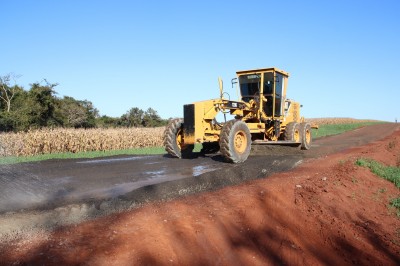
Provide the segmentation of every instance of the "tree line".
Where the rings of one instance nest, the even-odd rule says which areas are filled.
[[[55,83],[50,83],[46,80],[39,82],[30,84],[30,88],[26,90],[22,87],[16,84],[16,76],[10,74],[0,77],[0,131],[23,131],[46,127],[92,128],[125,127],[155,127],[167,125],[168,120],[162,119],[158,114],[156,110],[149,108],[145,111],[137,107],[133,107],[120,117],[110,117],[105,115],[101,116],[91,101],[85,100],[77,100],[69,96],[65,96],[61,98],[56,96],[55,87],[59,84]]]

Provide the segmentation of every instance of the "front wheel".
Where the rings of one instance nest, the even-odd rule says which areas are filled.
[[[234,163],[240,163],[245,161],[248,157],[250,153],[251,147],[251,134],[249,129],[247,125],[243,121],[237,120],[229,120],[223,127],[221,131],[219,144],[220,146],[220,151],[227,161]]]
[[[309,150],[311,147],[312,138],[311,129],[311,125],[308,123],[304,122],[300,124],[301,143],[301,149],[305,150]]]
[[[165,149],[171,156],[179,158],[188,157],[192,151],[193,145],[184,145],[183,123],[183,119],[177,118],[179,119],[174,119],[169,122],[164,132],[164,145]]]
[[[301,142],[301,140],[300,125],[296,122],[291,122],[287,124],[284,134],[284,139],[288,141]]]

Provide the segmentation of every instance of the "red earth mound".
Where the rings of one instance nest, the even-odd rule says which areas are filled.
[[[16,242],[0,248],[2,260],[1,264],[44,264],[139,265],[273,265],[281,264],[300,265],[343,265],[350,264],[373,265],[398,265],[400,261],[400,220],[396,215],[396,211],[389,206],[390,199],[400,196],[399,189],[393,184],[374,175],[368,169],[355,165],[357,158],[372,158],[387,165],[400,166],[400,130],[396,132],[383,140],[318,159],[311,159],[291,171],[274,175],[236,186],[162,203],[150,203],[139,209],[90,221],[74,226],[60,228],[45,239],[33,239]]]

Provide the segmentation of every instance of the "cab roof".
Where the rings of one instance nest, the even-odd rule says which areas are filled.
[[[272,68],[267,68],[255,69],[249,70],[237,71],[236,73],[237,75],[248,74],[258,72],[269,72],[274,71],[286,76],[289,77],[289,73],[274,67],[270,67]]]

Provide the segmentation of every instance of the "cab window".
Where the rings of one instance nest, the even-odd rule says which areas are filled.
[[[259,74],[251,74],[247,75],[243,75],[239,77],[240,90],[242,99],[243,101],[248,102],[260,93],[261,75]]]

